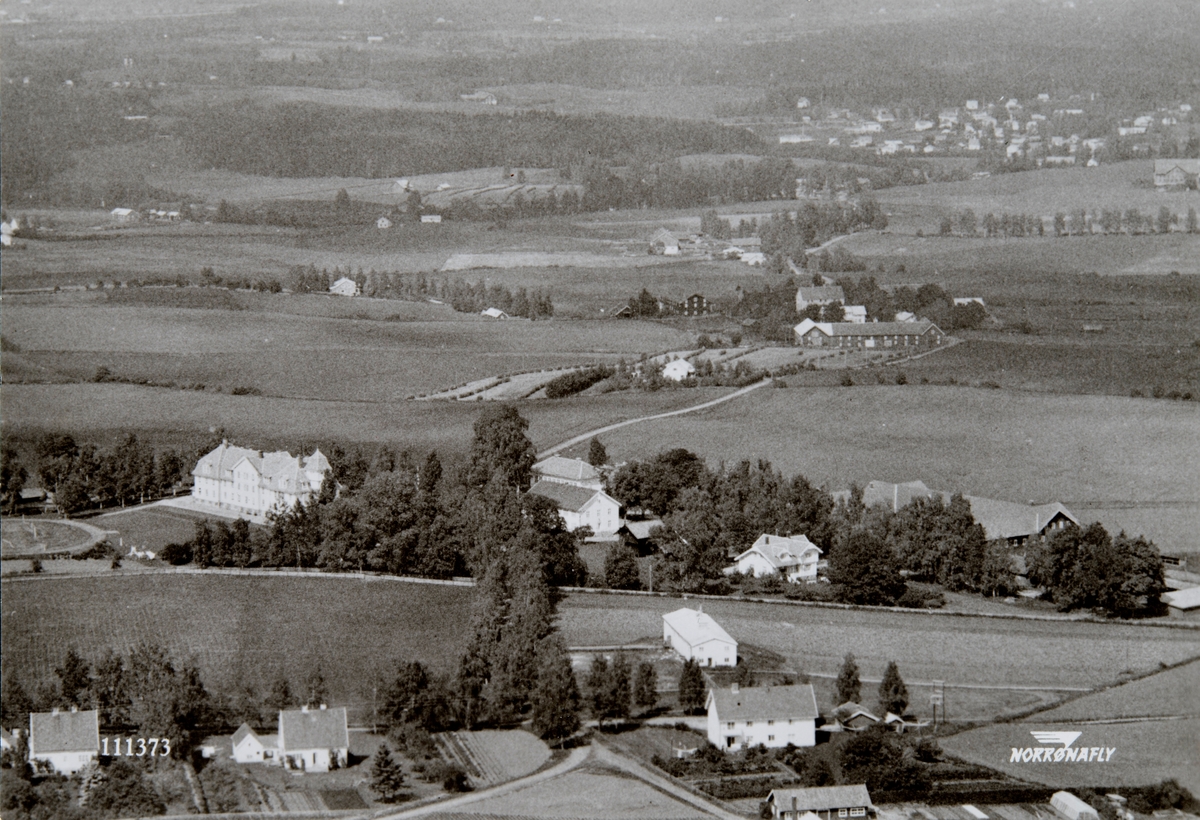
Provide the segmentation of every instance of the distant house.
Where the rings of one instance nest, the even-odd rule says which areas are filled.
[[[836,303],[845,304],[845,295],[843,289],[839,286],[802,287],[798,289],[796,296],[796,309],[798,313],[802,312],[810,305],[823,306]]]
[[[136,221],[140,218],[140,214],[136,211],[129,208],[119,207],[113,209],[110,213],[113,220],[120,223],[124,223]]]
[[[61,774],[69,776],[80,770],[99,757],[100,745],[98,714],[97,710],[79,711],[61,711],[56,709],[48,713],[30,713],[29,761],[42,761]]]
[[[481,311],[480,315],[494,319],[510,319],[509,315],[505,312],[495,307],[490,307]]]
[[[440,224],[442,221],[442,216],[439,214],[422,214],[420,217],[420,222],[424,224]]]
[[[1056,502],[1037,506],[973,496],[963,496],[971,505],[972,514],[976,522],[982,526],[987,540],[1003,540],[1013,547],[1022,546],[1028,539],[1051,535],[1072,523],[1078,525],[1078,519],[1061,504]]]
[[[584,526],[589,526],[595,535],[613,535],[622,527],[621,504],[605,492],[550,480],[542,479],[533,484],[528,493],[550,499],[556,506],[568,531],[574,531]]]
[[[873,349],[883,349],[897,347],[913,349],[933,348],[943,344],[946,335],[930,321],[906,322],[875,322],[862,324],[850,322],[832,323],[814,322],[809,318],[794,327],[797,344],[808,347],[827,347]]]
[[[662,374],[663,378],[673,381],[680,382],[694,375],[696,370],[695,366],[689,361],[682,359],[677,359],[666,364],[663,369]]]
[[[734,565],[725,570],[726,574],[740,573],[757,577],[780,575],[792,583],[817,581],[817,565],[822,551],[805,536],[782,536],[765,534],[760,536],[749,549],[737,556]]]
[[[819,714],[812,684],[742,688],[735,683],[731,689],[710,688],[707,700],[707,730],[709,742],[723,750],[734,751],[760,744],[769,748],[780,748],[791,744],[798,747],[811,747],[815,745],[815,722]]]
[[[329,292],[334,295],[352,297],[360,295],[361,289],[356,281],[348,277],[341,277],[329,286]]]
[[[1095,808],[1072,793],[1060,790],[1052,795],[1050,804],[1057,814],[1069,820],[1099,820],[1099,813]]]
[[[866,785],[844,785],[806,788],[782,788],[771,790],[766,799],[775,820],[799,820],[810,812],[815,820],[832,820],[836,818],[863,818],[875,812]]]
[[[740,260],[746,264],[752,266],[762,266],[766,264],[766,255],[760,251],[744,251],[740,256]]]
[[[492,105],[496,105],[498,101],[496,97],[491,93],[479,91],[469,94],[459,94],[461,101]]]
[[[975,303],[982,307],[986,307],[985,303],[982,297],[954,297],[953,302],[955,306],[966,306]]]
[[[1156,187],[1163,188],[1188,187],[1196,188],[1200,178],[1200,159],[1159,159],[1154,161],[1154,182]]]
[[[392,227],[392,223],[391,219],[386,216],[380,216],[376,221],[376,227],[379,229],[384,230]]]
[[[830,726],[825,727],[831,731],[846,731],[857,732],[862,731],[880,722],[881,718],[877,716],[857,703],[849,701],[835,708],[831,716]]]
[[[1169,614],[1175,617],[1186,616],[1193,616],[1200,611],[1200,587],[1190,587],[1183,589],[1169,591],[1161,595],[1161,601],[1169,607]]]
[[[603,483],[599,471],[586,461],[558,456],[552,456],[533,465],[532,470],[538,480],[561,483],[593,490],[603,490]]]
[[[328,709],[323,705],[318,709],[302,708],[298,710],[280,711],[278,741],[281,759],[288,767],[307,771],[323,772],[336,767],[343,767],[347,764],[349,744],[347,714],[345,707]]]
[[[668,644],[686,660],[694,660],[702,666],[737,666],[737,642],[710,616],[697,609],[682,608],[663,615],[664,642]]]
[[[707,315],[710,311],[710,305],[707,299],[701,294],[694,294],[686,298],[682,305],[682,314],[685,316],[694,316]]]
[[[866,323],[867,317],[867,311],[865,306],[859,305],[847,305],[843,307],[844,321],[849,323],[860,324]]]
[[[653,235],[650,241],[650,247],[656,253],[664,255],[679,255],[680,249],[678,238],[672,233],[664,228],[660,228]]]
[[[895,316],[895,321],[900,322],[912,322],[918,320],[914,313],[907,311],[898,311]]]
[[[201,505],[250,516],[262,516],[274,509],[289,509],[297,503],[307,503],[319,493],[331,465],[318,448],[309,457],[296,457],[285,451],[268,453],[230,445],[224,440],[221,445],[200,458],[192,472],[193,480],[192,499]]]
[[[232,758],[239,763],[279,763],[279,742],[278,735],[258,735],[247,723],[243,723],[232,737]]]

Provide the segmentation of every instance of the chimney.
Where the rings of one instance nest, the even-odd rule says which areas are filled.
[[[739,693],[739,685],[737,682],[733,682],[731,688],[732,693],[735,694]]]

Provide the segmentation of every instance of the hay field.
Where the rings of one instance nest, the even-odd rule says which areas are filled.
[[[5,308],[5,339],[21,349],[7,361],[6,376],[9,381],[88,381],[102,365],[120,379],[144,378],[155,384],[204,385],[206,391],[248,388],[275,397],[348,401],[395,401],[489,376],[637,357],[642,353],[678,345],[686,334],[660,324],[637,322],[614,324],[560,320],[532,322],[486,322],[473,315],[461,315],[461,320],[423,321],[424,306],[408,311],[414,320],[405,320],[406,303],[396,303],[398,321],[369,320],[367,311],[339,318],[271,312],[269,308],[290,298],[285,296],[262,311],[182,308],[103,303],[13,302]],[[370,306],[384,312],[393,309],[391,303],[376,301]]]
[[[1200,485],[1200,407],[1197,403],[1098,396],[1066,396],[958,387],[910,386],[867,386],[757,391],[743,398],[690,416],[685,425],[671,419],[635,424],[608,434],[605,444],[615,462],[675,447],[691,448],[710,462],[767,459],[787,474],[802,473],[812,481],[834,489],[875,479],[891,481],[922,480],[931,487],[1013,500],[1056,500],[1114,506],[1119,502],[1194,503],[1194,488]],[[1147,523],[1145,534],[1169,547],[1163,532]]]
[[[1200,660],[1076,699],[1056,708],[1036,714],[1026,720],[1031,723],[1103,720],[1117,720],[1148,717],[1177,718],[1183,716],[1200,716]]]
[[[2,639],[4,663],[30,684],[51,674],[69,646],[94,660],[108,647],[125,652],[142,640],[158,641],[179,658],[195,657],[207,682],[249,682],[264,689],[278,672],[289,675],[295,686],[319,663],[335,705],[370,705],[371,686],[380,675],[393,673],[396,660],[419,660],[444,674],[452,671],[466,643],[469,588],[384,581],[363,581],[334,576],[300,577],[256,577],[155,573],[3,581]]]

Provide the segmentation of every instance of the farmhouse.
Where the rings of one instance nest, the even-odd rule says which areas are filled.
[[[539,480],[561,483],[598,491],[603,489],[603,482],[597,469],[585,461],[557,456],[552,456],[533,465],[532,470]]]
[[[278,735],[258,735],[247,723],[243,723],[232,737],[232,743],[233,759],[239,763],[279,763],[279,740]]]
[[[876,322],[861,324],[850,322],[814,322],[809,318],[794,327],[797,343],[806,347],[829,347],[869,349],[899,347],[921,349],[939,347],[947,337],[936,325],[929,321],[907,322]]]
[[[982,526],[987,540],[1006,540],[1010,546],[1020,547],[1029,539],[1050,535],[1064,528],[1070,523],[1079,524],[1078,519],[1059,502],[1033,506],[1014,502],[970,496],[963,496],[971,505],[972,514],[976,522]]]
[[[819,820],[831,820],[835,818],[862,818],[875,811],[865,784],[821,787],[775,789],[766,797],[773,817],[779,820],[799,820],[804,815],[811,812]]]
[[[749,549],[737,556],[734,565],[725,569],[726,574],[751,574],[757,577],[772,575],[782,575],[789,582],[815,582],[817,578],[817,567],[821,550],[803,535],[791,537],[765,534],[760,536]]]
[[[601,490],[582,487],[550,480],[544,479],[538,481],[530,488],[529,493],[547,498],[554,502],[569,532],[584,526],[590,527],[595,535],[614,535],[622,525],[620,503]]]
[[[346,708],[342,707],[330,709],[323,705],[318,709],[302,708],[298,710],[280,711],[278,741],[281,758],[286,766],[307,771],[323,772],[333,768],[346,766],[349,743]]]
[[[844,322],[856,324],[865,324],[867,319],[867,311],[865,306],[859,305],[848,305],[843,307]]]
[[[75,710],[65,711],[55,709],[48,713],[30,713],[29,761],[41,761],[49,765],[60,774],[72,775],[98,758],[100,750],[98,714],[97,710],[79,711]]]
[[[504,320],[510,318],[506,312],[494,307],[490,307],[481,311],[481,315],[488,318]]]
[[[812,684],[741,689],[735,682],[731,689],[713,688],[709,690],[707,701],[707,725],[709,741],[719,748],[734,751],[751,746],[762,745],[773,748],[784,747],[790,744],[800,747],[815,746],[815,720],[819,716]]]
[[[651,251],[664,255],[677,255],[681,252],[677,237],[672,233],[664,228],[660,228],[653,235],[650,242]]]
[[[1200,178],[1200,159],[1157,159],[1154,163],[1154,180],[1155,186],[1160,188],[1187,187],[1195,188]]]
[[[845,297],[843,289],[839,286],[821,286],[819,287],[801,287],[797,290],[796,299],[796,309],[797,313],[803,312],[805,308],[811,305],[823,306],[836,303],[845,304]]]
[[[710,305],[707,299],[701,294],[693,294],[685,299],[681,306],[681,311],[684,316],[698,316],[710,314]]]
[[[385,230],[391,228],[393,223],[392,223],[391,219],[386,216],[381,216],[376,221],[376,227],[381,230]]]
[[[325,456],[317,449],[308,457],[294,457],[286,451],[268,453],[230,445],[225,440],[218,447],[201,458],[192,472],[194,479],[192,494],[194,500],[203,505],[251,516],[263,516],[272,509],[290,508],[297,503],[308,503],[319,491],[330,466]]]
[[[329,292],[334,295],[353,297],[360,294],[360,287],[356,281],[348,277],[341,277],[329,286]]]
[[[136,211],[129,208],[119,207],[113,209],[110,213],[115,222],[124,223],[136,221],[140,218],[140,214]]]
[[[440,224],[442,221],[442,216],[439,214],[422,214],[420,217],[420,222],[424,224]]]
[[[664,640],[686,660],[691,659],[696,661],[702,666],[737,666],[737,642],[710,616],[697,609],[682,608],[663,615]]]
[[[663,369],[662,374],[663,378],[673,381],[680,382],[694,375],[696,370],[694,365],[686,360],[680,359],[669,362]]]

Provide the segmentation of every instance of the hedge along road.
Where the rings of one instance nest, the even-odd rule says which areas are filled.
[[[598,428],[571,438],[548,449],[539,454],[539,458],[543,459],[604,433],[637,423],[671,417],[699,411],[731,400],[743,396],[749,392],[768,385],[772,383],[773,379],[769,377],[729,394],[706,402],[682,409],[630,419]]]

